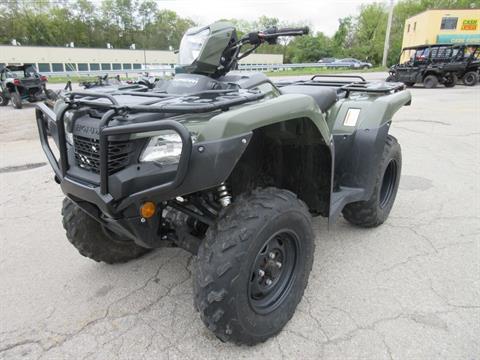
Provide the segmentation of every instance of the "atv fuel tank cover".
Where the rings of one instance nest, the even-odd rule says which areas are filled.
[[[343,125],[345,126],[354,127],[356,126],[361,109],[357,108],[349,108],[345,117]]]

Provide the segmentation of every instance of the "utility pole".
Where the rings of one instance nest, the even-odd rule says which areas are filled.
[[[384,49],[382,61],[382,67],[386,67],[387,63],[387,59],[389,47],[390,37],[391,27],[393,15],[394,4],[394,0],[390,0],[390,6],[388,18],[387,26],[384,45]]]

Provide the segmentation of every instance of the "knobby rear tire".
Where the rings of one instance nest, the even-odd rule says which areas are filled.
[[[343,210],[343,215],[346,220],[352,224],[357,226],[369,228],[378,226],[385,222],[389,215],[394,203],[398,189],[401,173],[402,160],[401,155],[401,148],[396,138],[388,134],[381,160],[378,166],[373,193],[369,200],[352,203],[346,205]],[[387,176],[393,176],[393,178],[384,179]],[[393,180],[389,183],[384,182]]]

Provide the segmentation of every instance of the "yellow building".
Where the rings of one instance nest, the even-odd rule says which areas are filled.
[[[450,44],[465,43],[480,43],[480,9],[436,9],[425,11],[407,19],[405,23],[402,48],[419,45],[430,44]]]

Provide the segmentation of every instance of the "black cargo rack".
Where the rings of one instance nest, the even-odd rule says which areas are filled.
[[[182,149],[176,174],[172,181],[157,186],[151,189],[129,195],[130,202],[161,190],[168,190],[173,189],[181,185],[187,173],[189,161],[192,149],[192,142],[190,133],[186,127],[178,121],[167,119],[124,125],[108,126],[110,121],[116,116],[128,113],[166,113],[175,114],[204,113],[218,110],[224,111],[234,106],[262,99],[265,94],[255,91],[246,90],[241,92],[229,90],[210,90],[188,95],[175,95],[158,92],[146,92],[116,91],[112,93],[97,93],[89,91],[68,92],[64,97],[65,104],[57,115],[44,104],[37,105],[36,114],[41,143],[45,153],[54,170],[59,182],[63,181],[69,168],[64,119],[66,112],[84,105],[105,111],[100,121],[99,142],[100,174],[100,186],[98,196],[103,199],[107,207],[104,211],[111,214],[109,205],[113,200],[108,190],[108,161],[109,157],[108,148],[108,137],[121,134],[135,134],[154,131],[167,130],[175,131],[180,137],[182,141]],[[55,123],[58,141],[59,155],[58,162],[48,142],[46,119]],[[149,101],[136,105],[120,105],[114,95],[126,95],[146,98]]]
[[[353,92],[357,92],[379,94],[385,94],[385,95],[397,92],[406,89],[405,84],[393,82],[374,82],[366,81],[363,77],[356,75],[315,75],[310,79],[291,82],[285,82],[277,83],[276,86],[280,88],[284,86],[293,85],[320,86],[336,88],[338,95],[342,95],[347,98]],[[316,80],[319,78],[326,78],[330,80]],[[339,79],[347,79],[345,80],[337,80]],[[351,81],[352,79],[358,81]]]
[[[111,93],[99,93],[87,91],[77,91],[66,94],[65,98],[65,102],[71,106],[84,105],[102,109],[136,113],[170,113],[175,114],[204,113],[217,110],[226,111],[231,107],[262,99],[266,95],[258,91],[247,90],[240,92],[229,89],[223,90],[209,90],[187,95],[183,95],[169,94],[161,92],[152,92],[118,91]],[[125,105],[119,104],[115,97],[123,95],[149,98],[149,101],[136,105]],[[110,102],[99,102],[98,99],[108,99]]]

